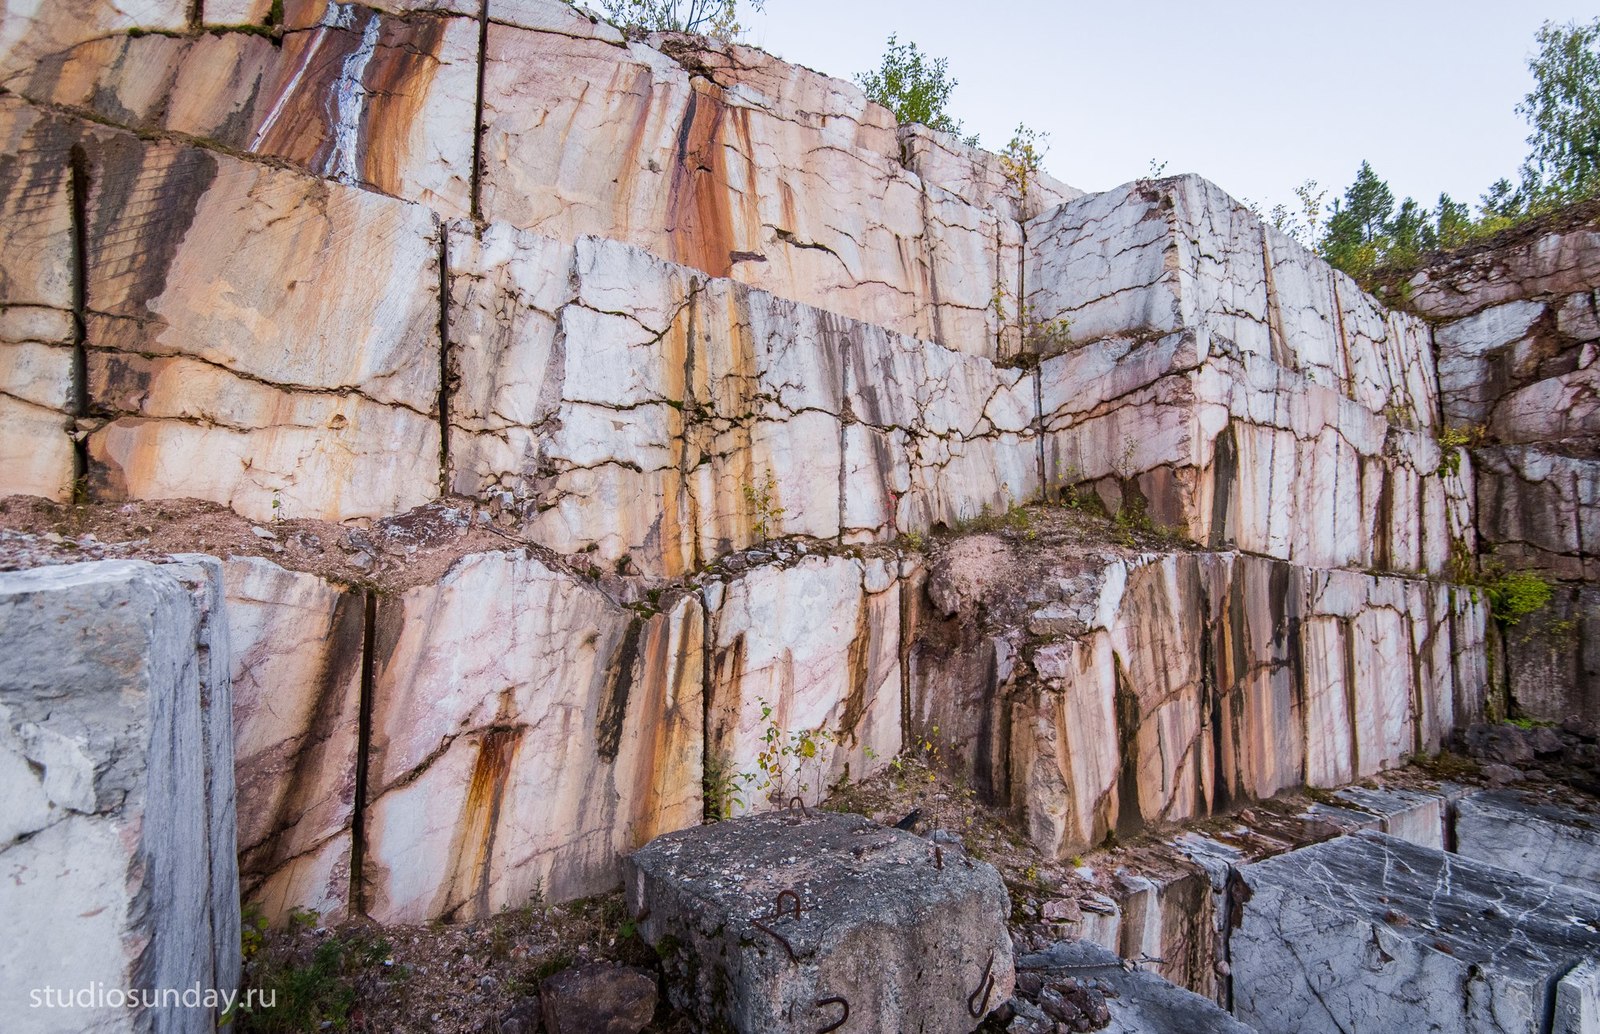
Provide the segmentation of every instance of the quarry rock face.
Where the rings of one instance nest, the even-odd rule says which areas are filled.
[[[808,556],[793,566],[764,566],[737,577],[708,594],[715,600],[706,710],[705,750],[730,799],[715,803],[717,812],[734,814],[786,805],[796,797],[809,804],[818,803],[832,785],[873,774],[898,752],[901,740],[901,587],[894,563]],[[780,747],[808,749],[774,777],[769,771],[753,781],[745,775],[760,771],[774,736],[785,741]],[[795,738],[812,730],[822,733],[808,748]]]
[[[1256,1029],[1317,1031],[1364,1030],[1483,1032],[1540,1031],[1570,969],[1600,952],[1600,899],[1375,833],[1360,832],[1240,868],[1247,895],[1240,926],[1229,937],[1237,1015]],[[1581,1019],[1575,1030],[1591,1030],[1597,1018],[1574,1010]]]
[[[351,886],[350,859],[359,749],[362,667],[367,606],[364,593],[330,583],[314,574],[287,570],[263,558],[239,557],[224,563],[223,576],[233,656],[234,728],[239,809],[238,838],[241,890],[271,922],[280,922],[295,908],[314,910],[331,921],[346,914]]]
[[[707,1030],[722,1025],[745,1034],[761,1031],[813,1031],[845,1018],[862,1029],[969,1031],[1011,995],[1014,977],[1012,945],[1003,920],[1009,911],[1005,889],[995,868],[900,830],[882,827],[858,816],[800,810],[729,821],[660,837],[627,859],[626,891],[642,937],[660,951],[682,1006]]]
[[[1594,713],[1600,686],[1600,660],[1595,657],[1597,572],[1591,548],[1600,533],[1600,453],[1595,450],[1600,413],[1594,402],[1600,332],[1594,291],[1600,264],[1592,250],[1600,241],[1591,220],[1566,220],[1541,233],[1512,235],[1500,246],[1439,260],[1417,272],[1408,283],[1407,307],[1437,323],[1440,395],[1445,419],[1468,445],[1476,481],[1478,534],[1502,567],[1536,573],[1554,584],[1551,607],[1501,636],[1511,698],[1526,716],[1558,722]]]
[[[1353,284],[1202,179],[1183,177],[1132,184],[1064,204],[1029,223],[1028,299],[1039,319],[1070,321],[1072,346],[1039,367],[1045,463],[1050,483],[1089,482],[1112,510],[1131,497],[1155,519],[1215,548],[1228,545],[1313,567],[1355,567],[1428,573],[1442,571],[1452,544],[1470,525],[1470,471],[1443,472],[1433,431],[1437,378],[1428,355],[1428,329],[1421,321],[1386,310]]]
[[[255,516],[373,517],[405,510],[445,491],[509,498],[538,542],[669,577],[754,542],[744,489],[772,482],[780,533],[881,542],[1083,484],[1195,539],[1309,564],[1437,573],[1466,527],[1467,473],[1439,474],[1425,327],[1389,313],[1200,179],[1146,181],[1090,198],[1038,175],[1022,193],[994,158],[923,130],[902,132],[852,87],[743,48],[690,51],[681,37],[629,43],[556,2],[526,2],[492,13],[481,54],[463,41],[478,21],[445,9],[399,13],[343,4],[295,5],[282,48],[247,32],[99,37],[18,75],[7,109],[18,162],[47,186],[23,230],[46,245],[8,302],[48,308],[17,328],[16,400],[50,448],[19,466],[10,487],[61,496],[84,474],[100,498],[195,495]],[[461,97],[481,62],[485,132],[474,143]],[[207,65],[233,70],[228,93],[183,87]],[[573,99],[565,88],[578,73],[613,86]],[[1046,360],[1033,372],[1005,365],[1023,350]],[[85,351],[86,384],[72,386],[73,349]],[[630,372],[614,382],[591,374],[615,361]],[[206,476],[170,456],[205,454]],[[88,261],[73,267],[73,239],[82,235]]]
[[[479,553],[460,560],[440,581],[379,602],[376,613],[371,745],[366,784],[366,841],[359,857],[366,913],[387,922],[420,922],[436,916],[482,917],[543,892],[558,900],[586,896],[616,885],[616,857],[663,831],[694,824],[700,817],[704,613],[696,597],[684,597],[649,615],[617,606],[603,594],[524,553]]]
[[[296,553],[3,575],[31,603],[84,630],[77,653],[29,645],[0,675],[32,672],[11,708],[14,840],[6,855],[93,880],[107,911],[57,922],[52,896],[28,892],[16,905],[43,947],[0,961],[8,987],[83,927],[149,937],[147,972],[227,983],[237,965],[236,889],[274,923],[309,908],[325,920],[460,921],[627,888],[641,929],[668,956],[679,1004],[745,1031],[861,1027],[969,1031],[1012,994],[1007,895],[995,872],[953,848],[807,808],[922,742],[1021,823],[1031,848],[1056,861],[1117,837],[1235,813],[1202,836],[1163,839],[1182,864],[1112,873],[1099,898],[1051,903],[1057,921],[1274,1029],[1316,1022],[1330,980],[1355,1018],[1392,993],[1411,1022],[1511,1030],[1546,1013],[1587,1032],[1599,992],[1594,966],[1545,963],[1595,951],[1581,894],[1533,887],[1524,875],[1542,861],[1582,884],[1592,837],[1559,815],[1401,788],[1343,789],[1265,833],[1253,805],[1287,791],[1364,782],[1512,705],[1528,718],[1592,721],[1597,710],[1595,370],[1600,234],[1565,223],[1422,269],[1396,312],[1197,176],[1140,180],[1093,196],[891,115],[852,86],[748,48],[673,34],[631,35],[558,0],[70,1],[0,15],[0,492],[112,504],[192,498],[228,507],[276,545],[280,518],[335,521],[337,563]],[[1552,606],[1511,627],[1470,579],[1480,545],[1495,565],[1552,579]],[[47,661],[102,673],[101,654],[122,656],[135,688],[65,732],[51,723],[105,698],[109,679],[84,675],[59,708]],[[1124,1023],[1229,1025],[1124,974]],[[1496,856],[1512,876],[1363,833],[1267,862],[1261,858],[1355,829]],[[89,775],[60,742],[120,720]],[[80,791],[126,770],[131,794],[119,804]],[[139,695],[172,703],[170,726],[151,725]],[[1338,954],[1300,964],[1306,930]],[[1496,937],[1546,952],[1473,954]],[[131,955],[109,947],[96,964],[124,977]]]
[[[116,560],[0,575],[0,621],[9,654],[0,680],[0,764],[7,771],[0,906],[25,936],[9,937],[0,953],[0,974],[8,1002],[29,1003],[29,1030],[211,1031],[222,1008],[137,1008],[109,1000],[77,1001],[69,1009],[29,995],[53,987],[59,997],[96,984],[111,989],[236,988],[239,972],[238,876],[234,854],[233,780],[227,618],[220,604],[220,572],[214,560],[170,567]]]
[[[1276,561],[1230,553],[1184,553],[1114,558],[1016,554],[996,538],[956,545],[932,564],[928,591],[936,604],[945,598],[952,618],[924,623],[912,652],[912,709],[920,728],[938,727],[979,786],[1017,810],[1037,847],[1059,858],[1079,852],[1114,831],[1122,837],[1147,825],[1200,817],[1298,785],[1337,787],[1397,765],[1411,754],[1438,749],[1456,725],[1483,707],[1487,671],[1474,657],[1484,634],[1485,609],[1470,593],[1418,580],[1306,569]],[[951,582],[977,566],[993,581],[966,597]],[[986,636],[989,665],[974,671],[962,641]]]

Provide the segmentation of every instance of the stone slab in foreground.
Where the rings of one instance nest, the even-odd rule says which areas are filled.
[[[986,1012],[1010,998],[1014,982],[1013,954],[1005,922],[1010,910],[1007,894],[997,871],[949,847],[940,854],[922,838],[851,815],[794,812],[739,819],[661,836],[627,859],[627,896],[642,936],[662,954],[674,1003],[708,1029],[730,1028],[743,1034],[813,1033],[849,1014],[847,1029],[942,1033],[974,1030]]]
[[[0,941],[0,1012],[7,1028],[33,1032],[78,1031],[204,1032],[214,1030],[218,1009],[199,1007],[130,1008],[119,998],[129,990],[191,992],[199,1002],[207,990],[230,991],[237,986],[239,963],[238,886],[235,858],[227,621],[220,605],[221,572],[216,560],[197,557],[166,567],[122,559],[0,574],[0,788],[0,911],[7,933]],[[68,991],[70,1006],[56,1006]]]
[[[1246,894],[1240,926],[1231,934],[1230,947],[1236,1015],[1258,1031],[1309,1034],[1361,1031],[1365,1034],[1541,1034],[1563,976],[1600,952],[1600,901],[1586,894],[1365,830],[1238,869]],[[1581,987],[1568,989],[1574,1031],[1595,1031],[1600,1017],[1582,1015]]]

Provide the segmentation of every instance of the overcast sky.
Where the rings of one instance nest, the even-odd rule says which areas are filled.
[[[986,4],[948,0],[769,0],[766,13],[754,16],[748,41],[797,62],[842,78],[877,66],[891,31],[948,61],[958,84],[948,109],[992,149],[1004,144],[1019,121],[1051,135],[1047,171],[1079,188],[1096,192],[1146,174],[1152,159],[1167,162],[1166,173],[1198,172],[1234,195],[1263,203],[1292,202],[1292,188],[1309,177],[1341,193],[1365,157],[1400,197],[1410,193],[1430,206],[1441,190],[1474,203],[1493,179],[1514,175],[1526,150],[1527,126],[1512,109],[1532,85],[1526,64],[1542,21],[1592,20],[1596,5],[1552,0],[1396,0],[1337,3],[1151,0],[1136,2],[1020,0]]]

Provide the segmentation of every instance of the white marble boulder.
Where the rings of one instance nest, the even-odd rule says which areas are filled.
[[[1012,994],[1014,975],[1007,892],[994,867],[900,830],[883,827],[859,816],[801,810],[732,820],[660,837],[627,859],[627,901],[643,938],[662,952],[670,998],[703,1030],[730,1030],[745,1034],[817,1031],[848,1017],[843,1029],[970,1031]]]
[[[0,760],[7,790],[0,822],[0,907],[14,931],[0,946],[0,994],[33,1031],[123,1030],[204,1032],[214,1030],[223,1002],[133,1007],[100,994],[79,1000],[80,989],[231,993],[237,986],[240,961],[237,872],[234,853],[228,633],[217,562],[187,557],[185,563],[163,567],[135,561],[109,561],[34,569],[0,575],[0,629],[9,652],[0,679]],[[74,995],[72,1008],[49,1007],[44,990]]]
[[[1472,1034],[1539,1034],[1557,1003],[1559,984],[1570,969],[1600,952],[1600,898],[1372,832],[1361,832],[1239,868],[1244,890],[1242,916],[1229,941],[1236,1015],[1257,1030],[1319,1032],[1361,1031]],[[1574,1030],[1592,1031],[1600,1017],[1579,1015]]]

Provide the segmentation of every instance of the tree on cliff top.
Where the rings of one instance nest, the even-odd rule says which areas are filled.
[[[649,32],[668,31],[704,34],[725,42],[736,38],[747,29],[738,19],[739,0],[602,0],[606,16],[622,28]],[[751,9],[759,14],[764,8],[766,0],[747,0]]]
[[[1310,243],[1332,264],[1361,279],[1379,268],[1405,268],[1430,250],[1456,248],[1562,206],[1600,195],[1600,20],[1586,24],[1545,22],[1536,36],[1538,51],[1527,63],[1536,85],[1515,108],[1533,130],[1527,139],[1530,149],[1517,181],[1504,177],[1490,186],[1480,200],[1476,217],[1469,206],[1442,193],[1431,211],[1409,197],[1397,204],[1388,186],[1365,161],[1343,199],[1334,203],[1327,221],[1318,231],[1322,198],[1304,192],[1307,214],[1303,222],[1281,205],[1273,210],[1274,222],[1303,243]]]
[[[1386,182],[1378,177],[1368,162],[1363,161],[1354,182],[1347,190],[1342,200],[1335,200],[1319,250],[1330,263],[1346,271],[1367,270],[1373,267],[1381,257],[1395,203],[1395,199]]]
[[[1529,199],[1549,205],[1580,200],[1600,193],[1600,17],[1588,25],[1544,23],[1536,37],[1540,51],[1527,62],[1536,86],[1516,108],[1533,129],[1527,141],[1532,149],[1523,169],[1524,192]]]
[[[895,35],[891,35],[879,69],[855,75],[854,79],[870,100],[889,108],[901,124],[919,123],[933,129],[961,135],[962,124],[947,113],[945,107],[958,81],[948,75],[948,59],[927,56],[912,42],[900,43]],[[976,145],[976,136],[967,141]]]

